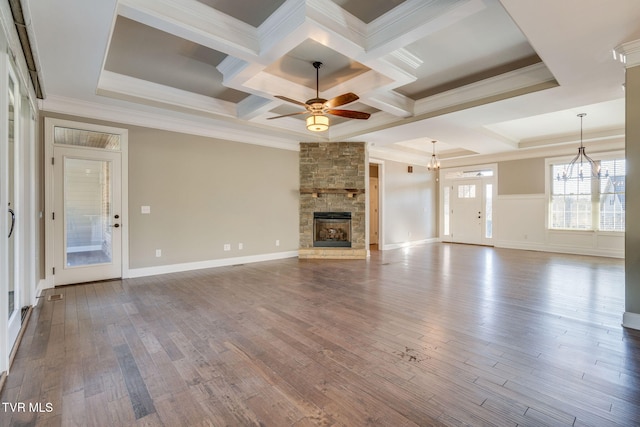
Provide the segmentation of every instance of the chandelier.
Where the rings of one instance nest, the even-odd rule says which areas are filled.
[[[569,163],[564,169],[561,176],[558,172],[557,177],[558,180],[567,180],[572,178],[574,168],[578,163],[578,172],[577,176],[581,179],[584,179],[583,164],[586,160],[590,166],[592,176],[600,178],[600,165],[589,156],[587,154],[583,145],[583,118],[587,113],[581,113],[576,116],[580,118],[580,146],[578,149],[578,153]]]
[[[437,158],[435,152],[435,143],[438,142],[434,140],[433,142],[432,140],[433,148],[433,153],[429,162],[427,165],[428,171],[437,170],[441,169],[440,168],[440,162]]]

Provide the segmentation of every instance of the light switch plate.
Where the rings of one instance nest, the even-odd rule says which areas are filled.
[[[141,213],[144,214],[150,214],[150,206],[141,206]]]

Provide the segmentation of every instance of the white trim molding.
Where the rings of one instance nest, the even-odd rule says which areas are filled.
[[[187,271],[237,265],[275,260],[298,257],[298,251],[289,251],[287,252],[271,253],[267,254],[228,258],[186,263],[129,269],[127,278],[134,278]]]
[[[630,41],[622,44],[618,46],[614,49],[618,55],[623,54],[626,58],[624,63],[626,68],[634,67],[640,65],[640,39],[638,40]]]
[[[640,314],[636,313],[628,312],[624,312],[623,317],[622,326],[626,328],[632,328],[630,329],[640,330]]]

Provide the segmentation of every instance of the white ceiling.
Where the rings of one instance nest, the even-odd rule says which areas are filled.
[[[501,156],[520,156],[574,150],[581,124],[576,115],[584,111],[585,146],[603,149],[607,141],[620,146],[624,132],[624,66],[613,58],[612,50],[624,42],[640,39],[640,0],[535,0],[244,0],[23,0],[45,93],[41,106],[44,110],[193,133],[237,141],[295,149],[300,141],[368,141],[374,155],[410,161],[423,161],[431,155],[433,139],[445,166],[470,157],[487,160]],[[302,115],[268,121],[268,117],[300,111],[301,107],[274,97],[279,94],[302,102],[315,96],[315,72],[312,61],[324,62],[320,70],[320,96],[327,99],[354,91],[361,99],[342,108],[373,113],[368,121],[330,117],[332,125],[328,132],[314,134],[305,129]]]

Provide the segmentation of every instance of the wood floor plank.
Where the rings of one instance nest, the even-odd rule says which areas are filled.
[[[1,402],[50,402],[52,412],[0,413],[0,426],[27,425],[62,426],[359,426],[370,425],[393,426],[579,426],[608,427],[637,425],[640,414],[640,333],[619,326],[624,306],[624,264],[622,260],[438,243],[373,253],[369,260],[305,260],[291,259],[65,287],[44,292],[64,294],[58,302],[39,299],[0,397]]]

